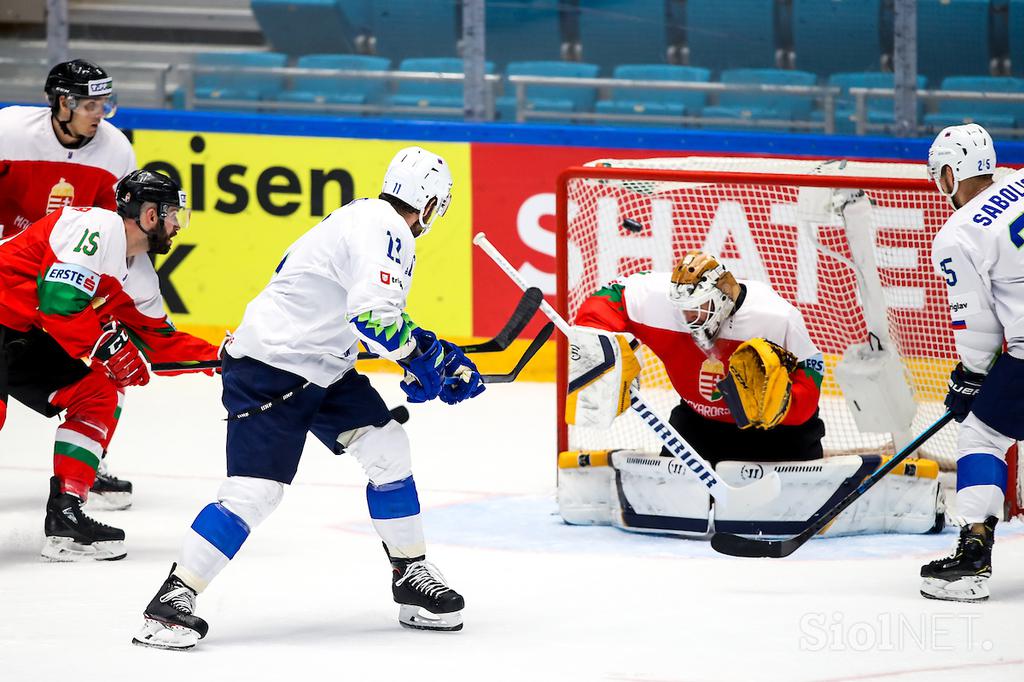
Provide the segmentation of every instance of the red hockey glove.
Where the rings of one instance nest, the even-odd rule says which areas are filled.
[[[93,348],[90,357],[102,363],[113,380],[120,387],[148,384],[149,374],[147,367],[138,350],[130,341],[124,329],[119,326],[114,320],[104,325],[100,336]]]

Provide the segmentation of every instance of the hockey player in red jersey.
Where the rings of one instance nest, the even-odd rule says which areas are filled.
[[[735,460],[779,461],[816,459],[823,456],[821,441],[825,427],[817,413],[823,369],[823,357],[811,340],[799,311],[762,282],[736,280],[713,256],[692,250],[677,264],[673,272],[638,273],[606,285],[581,304],[575,320],[576,325],[632,334],[664,363],[669,379],[682,401],[671,413],[670,422],[708,461]],[[740,370],[739,361],[763,373],[766,364],[775,363],[779,380],[766,382],[770,389],[758,396],[742,395],[747,388],[737,381],[726,395],[719,382]],[[753,414],[750,403],[760,403],[761,414]]]
[[[54,560],[117,559],[124,557],[124,531],[95,522],[80,510],[96,477],[96,469],[116,427],[124,387],[147,384],[150,376],[142,354],[157,362],[216,359],[218,349],[205,341],[175,330],[169,319],[148,300],[125,289],[125,282],[141,263],[149,264],[147,253],[167,253],[174,235],[189,222],[184,194],[173,180],[157,173],[141,170],[130,173],[117,186],[117,213],[98,208],[62,207],[0,244],[0,427],[5,419],[8,396],[48,417],[65,413],[54,440],[54,470],[46,514],[43,556]]]
[[[65,206],[95,206],[115,211],[114,188],[118,180],[136,167],[135,155],[127,138],[107,120],[117,109],[112,79],[102,68],[81,59],[57,64],[49,73],[44,88],[50,107],[11,106],[0,110],[0,236],[9,237],[58,208]]]

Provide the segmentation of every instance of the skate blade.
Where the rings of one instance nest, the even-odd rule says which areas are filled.
[[[117,511],[129,509],[132,505],[132,493],[126,492],[104,492],[90,491],[85,507],[94,511]]]
[[[921,595],[929,599],[962,602],[978,602],[987,600],[990,596],[987,577],[970,576],[951,581],[947,581],[935,578],[924,578],[920,590]]]
[[[48,560],[56,562],[72,562],[89,560],[108,561],[114,561],[122,559],[127,555],[122,541],[97,542],[90,545],[78,543],[69,538],[55,536],[46,538],[41,553],[42,557]]]
[[[399,621],[402,626],[413,629],[440,631],[457,631],[462,630],[463,624],[461,612],[456,612],[441,614],[435,614],[419,607],[408,605],[400,605]]]
[[[131,643],[140,646],[168,650],[176,650],[181,651],[193,648],[200,638],[199,634],[193,630],[184,626],[168,624],[145,617],[143,627],[133,639]]]

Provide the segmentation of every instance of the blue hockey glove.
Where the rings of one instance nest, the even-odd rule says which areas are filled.
[[[417,403],[427,402],[437,397],[442,387],[444,351],[442,346],[434,334],[421,328],[415,328],[412,333],[417,345],[411,356],[397,362],[405,371],[405,378],[400,385],[410,402]]]
[[[945,405],[958,423],[963,422],[970,411],[973,402],[979,391],[986,376],[968,370],[959,362],[952,371],[948,384],[948,392],[944,402]]]
[[[441,343],[445,353],[443,363],[443,383],[439,395],[440,399],[447,404],[453,405],[467,399],[475,397],[486,390],[479,373],[475,365],[460,348],[449,342],[442,339]]]

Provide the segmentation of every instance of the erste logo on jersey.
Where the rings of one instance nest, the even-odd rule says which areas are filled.
[[[379,273],[379,280],[382,285],[390,288],[405,289],[400,277],[382,269]]]
[[[98,278],[94,272],[80,265],[65,263],[58,263],[51,266],[44,277],[44,281],[66,284],[74,287],[92,296],[96,293],[98,285]]]
[[[698,388],[700,395],[710,402],[715,402],[722,399],[722,395],[717,386],[718,382],[725,378],[725,373],[724,364],[719,360],[713,358],[709,358],[702,363],[698,380]]]

